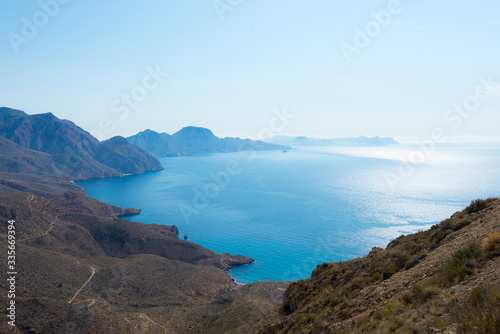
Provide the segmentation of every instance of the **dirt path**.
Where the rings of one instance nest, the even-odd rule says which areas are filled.
[[[95,304],[96,300],[95,302],[95,299],[88,299],[72,304],[75,305],[86,302],[90,301],[91,303],[88,305],[86,306],[89,307]]]
[[[80,288],[75,294],[69,301],[68,303],[71,304],[73,301],[81,291],[90,281],[92,279],[96,272],[96,269],[94,267],[90,267],[92,271],[91,275],[88,279]],[[90,304],[93,305],[93,304],[94,303]]]
[[[139,317],[143,318],[147,320],[157,326],[158,326],[163,329],[165,334],[168,334],[169,332],[169,330],[165,327],[161,325],[154,321],[145,314],[139,314]]]
[[[56,217],[50,224],[49,228],[43,233],[39,235],[18,240],[19,242],[24,241],[30,240],[42,237],[48,235],[49,232],[54,228],[55,224],[55,223],[58,218]]]

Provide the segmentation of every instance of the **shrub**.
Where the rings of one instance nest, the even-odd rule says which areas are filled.
[[[466,213],[469,214],[478,212],[488,207],[488,205],[487,201],[481,199],[477,199],[471,202],[471,203],[465,210]]]
[[[332,296],[328,298],[323,302],[324,307],[325,306],[334,307],[338,305],[339,303],[337,299],[333,296]]]
[[[483,285],[477,287],[470,292],[465,301],[463,306],[459,310],[458,315],[462,329],[465,333],[476,333],[480,334],[485,333],[500,333],[500,290],[496,287],[489,285]]]
[[[434,288],[429,287],[425,287],[419,284],[417,284],[412,287],[411,291],[411,295],[412,299],[417,301],[421,303],[423,303],[429,300],[433,296],[438,294],[438,291]]]
[[[406,305],[412,304],[414,301],[413,294],[409,292],[407,293],[406,293],[401,297],[401,301]]]
[[[500,255],[500,232],[496,231],[491,233],[483,240],[482,244],[484,248],[487,253],[488,257],[492,257]]]
[[[447,236],[452,232],[448,231],[447,232],[443,232],[437,235],[436,239],[439,244],[446,236]]]
[[[372,274],[371,277],[371,282],[376,282],[380,280],[381,278],[381,274],[378,272],[376,272]]]
[[[388,279],[393,276],[396,272],[394,268],[390,267],[392,268],[385,269],[382,274],[382,276],[384,280]]]
[[[472,221],[470,219],[464,218],[462,219],[461,219],[457,222],[454,224],[453,229],[455,231],[459,230],[466,226],[470,225]]]
[[[478,261],[482,259],[484,254],[483,247],[477,243],[473,243],[455,252],[451,260],[446,264],[438,275],[434,279],[434,283],[439,286],[447,288],[461,281],[473,273]]]

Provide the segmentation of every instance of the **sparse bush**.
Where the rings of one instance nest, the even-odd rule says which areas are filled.
[[[407,293],[406,293],[401,297],[401,301],[406,305],[412,304],[415,300],[414,301],[413,294],[409,292]]]
[[[496,333],[500,333],[500,290],[496,287],[489,285],[483,285],[477,287],[470,292],[465,301],[463,306],[459,309],[459,318],[462,329],[465,333],[491,334]]]
[[[378,272],[376,272],[372,274],[371,277],[371,282],[376,282],[380,280],[381,278],[381,274]]]
[[[480,199],[477,199],[471,202],[471,203],[465,210],[466,213],[469,214],[478,212],[488,207],[488,202],[484,200]]]
[[[459,230],[466,226],[470,225],[472,221],[471,220],[467,218],[462,218],[464,219],[461,219],[454,224],[453,229],[455,231]]]
[[[447,232],[443,232],[437,235],[436,239],[439,244],[446,236],[447,236],[452,232],[448,231]]]
[[[483,247],[477,243],[473,243],[455,252],[452,258],[444,267],[441,271],[434,279],[434,283],[439,286],[447,288],[461,281],[474,272],[474,269],[482,258],[484,254]]]
[[[338,305],[339,303],[337,299],[333,296],[332,296],[328,298],[323,302],[324,307],[325,306],[334,307]]]
[[[487,253],[487,256],[491,258],[500,255],[500,232],[496,231],[491,233],[483,240],[482,244],[484,248]]]
[[[423,303],[427,301],[434,296],[438,294],[438,292],[435,288],[429,287],[425,287],[419,284],[417,284],[412,287],[411,291],[411,295],[412,299],[418,301],[419,303]]]
[[[392,268],[389,268],[383,271],[382,275],[384,280],[388,279],[393,276],[396,272],[394,268],[390,267]]]

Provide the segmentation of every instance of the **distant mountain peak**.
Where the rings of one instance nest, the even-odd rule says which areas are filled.
[[[188,126],[181,129],[181,130],[174,134],[174,136],[188,137],[205,138],[217,138],[213,133],[212,131],[206,128],[200,127],[190,126]]]
[[[220,138],[214,135],[212,131],[204,127],[186,126],[171,136],[166,133],[159,133],[149,130],[142,131],[136,135],[126,138],[129,142],[142,148],[154,155],[159,156],[180,156],[202,154],[212,153],[235,152],[249,150],[278,150],[291,149],[291,147],[244,139],[227,137],[225,138]]]
[[[48,113],[44,113],[33,115],[31,116],[36,117],[41,119],[50,120],[61,120],[52,113],[50,112],[46,112]]]
[[[27,149],[47,153],[51,158],[56,168],[76,179],[81,179],[119,176],[123,174],[140,174],[146,171],[163,169],[161,164],[153,157],[145,151],[131,144],[124,137],[115,137],[102,143],[87,132],[70,121],[60,119],[50,112],[41,114],[29,115],[19,110],[7,108],[0,108],[0,135],[18,145]],[[26,162],[24,170],[29,171],[33,169]]]
[[[266,142],[283,145],[296,146],[375,146],[396,145],[400,144],[392,138],[388,137],[383,138],[378,136],[372,137],[363,136],[338,138],[323,139],[319,138],[311,138],[303,136],[292,137],[286,136],[276,136],[266,140]]]
[[[9,117],[17,116],[19,117],[26,116],[28,115],[23,111],[7,107],[0,107],[0,116],[4,115],[5,116],[11,116]]]

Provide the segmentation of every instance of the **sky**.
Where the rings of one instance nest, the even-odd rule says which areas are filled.
[[[426,141],[438,130],[449,142],[500,142],[500,2],[493,0],[458,1],[402,0],[377,1],[295,0],[157,0],[141,1],[51,0],[31,1],[3,0],[0,13],[0,105],[22,110],[30,114],[51,112],[60,118],[71,120],[101,140],[117,135],[130,136],[146,129],[172,133],[188,125],[210,128],[217,136],[236,136],[259,139],[272,135],[304,135],[327,138],[365,135],[391,137],[403,142]]]

